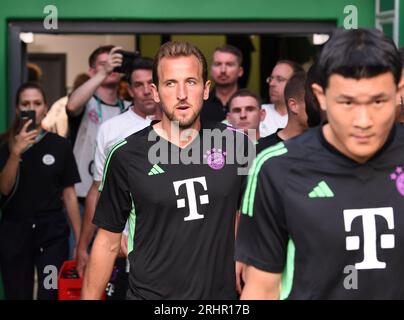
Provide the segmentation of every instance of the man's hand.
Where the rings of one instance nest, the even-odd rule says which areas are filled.
[[[122,47],[113,47],[110,52],[107,60],[103,67],[103,68],[99,71],[103,73],[103,75],[107,76],[112,73],[114,68],[116,67],[120,67],[121,66],[123,61],[123,57],[121,53],[116,52],[123,49]]]
[[[88,262],[89,258],[89,257],[88,253],[86,249],[82,249],[78,247],[76,247],[76,260],[77,262],[76,269],[81,279],[82,278],[83,278],[86,266]]]

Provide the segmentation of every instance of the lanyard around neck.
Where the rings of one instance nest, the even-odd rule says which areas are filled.
[[[101,100],[98,96],[94,95],[94,97],[97,103],[97,114],[99,123],[103,122],[102,121],[102,109],[101,104],[102,104]],[[118,105],[120,109],[120,113],[121,113],[125,111],[125,107],[121,99],[118,99]]]

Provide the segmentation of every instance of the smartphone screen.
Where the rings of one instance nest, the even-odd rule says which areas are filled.
[[[28,120],[32,120],[32,121],[28,127],[26,132],[34,130],[36,127],[36,114],[34,110],[28,110],[26,111],[21,111],[20,114],[20,120],[21,124],[20,129],[22,129],[22,128]]]

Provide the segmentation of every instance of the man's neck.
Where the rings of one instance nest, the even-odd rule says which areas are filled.
[[[181,128],[173,122],[171,121],[163,114],[162,120],[154,125],[153,127],[157,134],[167,140],[171,143],[178,146],[178,147],[183,148],[190,144],[197,136],[201,128],[201,124],[199,116],[198,118],[191,127],[185,129]]]
[[[144,113],[138,108],[136,108],[135,104],[134,104],[131,109],[135,114],[144,119],[148,116],[148,115]]]
[[[278,136],[283,140],[287,140],[299,135],[305,132],[306,128],[302,126],[290,116],[289,117],[288,122],[286,127],[278,132]]]
[[[116,104],[118,99],[117,86],[112,87],[106,86],[101,86],[96,90],[95,94],[104,102],[111,105],[115,105]]]
[[[232,95],[238,90],[238,86],[237,83],[234,84],[226,86],[216,86],[215,89],[215,93],[217,98],[221,101],[223,105],[226,105]]]
[[[279,103],[275,103],[277,104],[274,104],[275,111],[279,113],[282,117],[283,116],[287,114],[287,109],[285,104]]]
[[[251,130],[249,129],[243,130],[244,134],[247,135],[250,140],[254,142],[258,141],[260,139],[260,135],[259,128],[255,129],[251,129]],[[250,131],[253,130],[254,130],[255,134],[252,132]]]

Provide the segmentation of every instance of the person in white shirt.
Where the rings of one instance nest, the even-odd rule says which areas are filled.
[[[77,270],[80,276],[82,276],[88,260],[88,248],[97,227],[92,222],[99,193],[98,189],[102,179],[104,165],[107,156],[112,147],[119,141],[149,125],[152,120],[160,118],[160,106],[153,100],[151,91],[153,59],[139,58],[135,60],[131,75],[128,90],[133,100],[133,106],[127,111],[107,121],[101,125],[98,132],[94,160],[94,171],[93,182],[88,194],[86,201],[86,206],[80,238],[77,250]]]
[[[121,66],[123,57],[118,51],[123,48],[110,45],[100,47],[93,51],[89,58],[89,71],[90,79],[73,91],[68,100],[66,107],[66,112],[69,118],[70,136],[73,143],[73,150],[79,170],[81,181],[75,185],[76,192],[82,206],[92,182],[93,168],[93,160],[97,130],[102,123],[111,118],[123,112],[129,104],[126,105],[124,101],[120,100],[118,96],[118,87],[121,76],[119,73],[113,71],[115,67]]]
[[[288,119],[288,115],[284,97],[284,90],[287,82],[296,72],[303,71],[303,68],[295,62],[288,60],[279,60],[273,69],[271,75],[266,79],[269,87],[269,93],[271,104],[263,104],[262,107],[266,112],[265,118],[260,125],[260,136],[263,137],[267,136],[276,132],[278,128],[283,128],[286,126]]]

